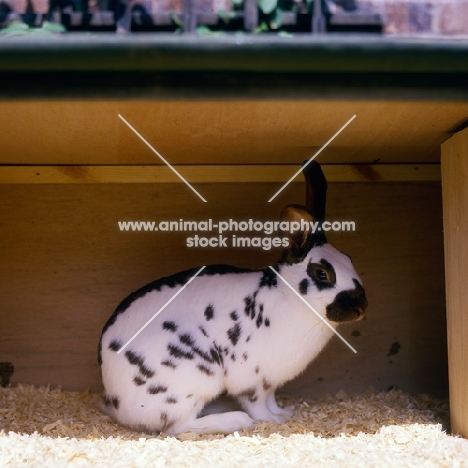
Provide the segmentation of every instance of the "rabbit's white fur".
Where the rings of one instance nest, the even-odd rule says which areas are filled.
[[[186,431],[205,433],[234,431],[249,427],[259,420],[282,422],[290,416],[290,412],[277,406],[274,394],[276,388],[301,373],[326,345],[333,333],[269,268],[258,271],[215,274],[209,269],[193,280],[182,293],[149,324],[121,353],[117,352],[182,286],[185,280],[175,285],[170,278],[132,297],[118,309],[103,331],[100,346],[100,356],[106,409],[116,421],[131,428],[175,434]],[[325,242],[311,248],[304,259],[297,263],[281,262],[274,268],[326,319],[326,308],[335,301],[340,292],[356,291],[361,282],[349,258]],[[198,416],[205,405],[224,392],[236,398],[244,410]],[[307,266],[324,260],[333,267],[337,279],[333,286],[319,288],[307,272]],[[350,316],[339,321],[360,317],[366,305],[363,289]],[[334,328],[340,323],[328,321]]]

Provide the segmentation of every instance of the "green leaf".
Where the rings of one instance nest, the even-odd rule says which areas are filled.
[[[261,11],[265,14],[269,14],[273,12],[277,7],[278,3],[278,0],[256,0],[258,1],[258,5]]]
[[[60,24],[45,21],[41,28],[31,28],[25,23],[18,21],[13,21],[10,25],[1,31],[0,32],[1,35],[11,36],[14,35],[50,35],[55,33],[59,33],[66,32],[66,28]]]
[[[254,33],[260,33],[264,32],[269,31],[269,28],[267,23],[263,21],[254,31]]]
[[[218,9],[218,14],[222,20],[226,23],[229,23],[230,20],[236,17],[236,13],[231,11],[228,11],[220,9],[219,11]]]
[[[14,35],[24,35],[29,33],[29,26],[25,23],[18,21],[12,21],[7,27],[0,31],[0,34],[7,36]]]
[[[62,24],[45,21],[44,21],[42,26],[42,30],[51,32],[58,33],[66,32],[66,29]]]
[[[196,28],[196,32],[198,35],[205,36],[222,36],[226,34],[222,31],[214,31],[209,28],[210,27],[204,26],[200,26]]]
[[[200,35],[212,35],[213,33],[213,31],[209,28],[206,26],[200,26],[196,28],[196,33]]]
[[[184,26],[183,22],[175,12],[174,10],[171,10],[169,14],[170,14],[170,17],[175,24],[180,28],[183,28]]]
[[[10,30],[28,30],[29,28],[29,26],[27,24],[20,21],[14,20],[16,21],[12,21],[5,29]]]

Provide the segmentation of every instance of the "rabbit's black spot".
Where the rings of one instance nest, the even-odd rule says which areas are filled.
[[[355,289],[342,291],[338,293],[333,302],[326,307],[326,315],[329,320],[337,322],[341,322],[355,320],[362,317],[368,304],[364,289],[356,279],[352,279],[355,285]]]
[[[257,316],[256,323],[257,328],[261,328],[260,327],[263,323],[263,304],[260,304],[259,308],[259,312]]]
[[[132,351],[126,351],[125,355],[130,364],[138,366],[140,371],[142,375],[148,378],[150,378],[154,376],[155,372],[147,367],[144,363],[144,359],[139,355],[136,353]]]
[[[140,373],[144,376],[148,378],[152,378],[155,374],[155,372],[144,365],[143,364],[139,366]]]
[[[185,397],[188,399],[193,397],[193,394],[189,394]]]
[[[168,331],[175,332],[176,332],[178,327],[177,326],[174,321],[164,321],[162,327],[163,325],[163,329]]]
[[[125,355],[130,364],[133,365],[142,366],[144,362],[143,358],[139,355],[129,350],[130,351],[126,351]]]
[[[116,397],[110,397],[106,395],[104,398],[104,405],[108,408],[114,407],[113,408],[118,410],[120,402],[118,398]]]
[[[250,269],[237,267],[229,265],[221,264],[217,264],[213,265],[208,265],[200,274],[200,276],[214,275],[218,274],[222,275],[227,274],[239,274],[252,272],[257,271]],[[197,270],[195,268],[195,273]]]
[[[214,309],[213,305],[208,305],[210,306],[207,306],[204,312],[205,317],[207,321],[213,319],[214,315]]]
[[[209,354],[197,347],[192,347],[193,352],[200,357],[205,361],[209,363],[212,363],[216,360],[212,357],[211,350]]]
[[[309,282],[308,279],[304,278],[299,284],[299,291],[302,295],[306,295],[307,294]]]
[[[269,391],[267,390],[271,389],[272,385],[264,378],[263,379],[263,387],[264,391]]]
[[[113,351],[117,352],[122,346],[120,342],[116,340],[112,340],[108,347],[108,348]]]
[[[237,312],[235,311],[234,311],[230,313],[230,318],[235,321],[237,321],[239,317],[238,316]]]
[[[266,327],[269,327],[270,326],[270,322],[269,318],[265,318],[265,319],[264,323]]]
[[[205,337],[209,337],[209,336],[205,329],[201,326],[200,325],[199,329],[201,332]]]
[[[160,385],[156,385],[158,386],[151,386],[147,388],[147,393],[149,394],[154,395],[167,392],[167,387]]]
[[[161,365],[167,367],[174,369],[176,369],[177,365],[171,361],[169,360],[165,360],[161,362]]]
[[[202,364],[198,364],[197,367],[200,371],[209,376],[210,376],[214,375],[213,371],[206,366]]]
[[[245,308],[244,306],[244,311],[247,317],[251,317],[250,316],[252,305],[252,297],[250,296],[248,296],[244,298]]]
[[[145,384],[146,382],[147,381],[143,379],[139,376],[135,376],[133,380],[133,381],[137,386],[141,386]]]
[[[243,355],[242,356],[245,361],[249,358],[248,357],[247,353],[243,353]]]
[[[241,335],[241,328],[239,323],[236,323],[233,327],[228,330],[227,333],[229,339],[234,346],[237,344]]]
[[[205,361],[210,363],[214,363],[214,359],[210,350],[210,354],[209,354],[198,347],[195,342],[193,338],[188,334],[183,334],[185,335],[180,335],[179,338],[182,343],[190,348],[192,352],[200,357]]]
[[[172,356],[179,359],[184,359],[191,360],[195,357],[194,356],[192,352],[185,351],[177,346],[172,344],[169,344],[167,348],[171,356]]]
[[[237,361],[236,360],[236,354],[234,353],[232,353],[230,357],[233,362]]]
[[[260,369],[259,366],[256,366],[255,369],[255,373],[258,374]]]
[[[249,335],[248,337],[247,335],[246,342],[246,343],[250,341],[251,337],[251,335]]]
[[[160,416],[161,431],[163,432],[167,431],[174,425],[174,421],[169,421],[168,414],[164,412],[162,412]]]
[[[255,387],[251,387],[237,394],[236,396],[240,398],[247,398],[250,402],[254,403],[253,402],[257,401],[258,398],[256,394],[256,389]]]
[[[182,343],[190,347],[191,347],[194,345],[194,341],[190,335],[188,334],[182,334],[184,335],[179,335],[179,338]]]
[[[277,286],[277,275],[269,268],[267,268],[263,270],[263,274],[260,281],[259,285],[260,289],[262,287],[272,288]]]
[[[218,350],[214,348],[210,348],[210,354],[212,361],[216,362],[217,364],[221,364],[223,359],[222,355]]]
[[[244,311],[247,317],[249,317],[253,320],[255,318],[256,298],[257,292],[255,292],[253,296],[248,296],[244,298],[244,300],[245,306]]]
[[[176,398],[172,397],[168,397],[166,400],[166,403],[169,404],[177,404],[178,400]]]
[[[102,358],[102,335],[101,335],[98,346],[98,359],[97,359],[99,367],[100,365],[101,367],[103,363]]]
[[[221,347],[215,344],[214,345],[210,350],[210,354],[213,362],[215,362],[220,365],[223,365],[224,361],[224,359],[222,353]]]
[[[242,397],[251,397],[256,394],[256,389],[255,387],[251,387],[249,388],[244,390],[238,393],[237,396]]]

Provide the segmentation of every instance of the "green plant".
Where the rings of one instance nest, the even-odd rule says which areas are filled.
[[[305,13],[310,12],[312,8],[313,0],[257,0],[257,2],[259,9],[263,14],[263,18],[256,32],[262,32],[272,30],[278,30],[283,25],[284,13],[287,11],[291,11],[297,13]]]
[[[66,31],[65,27],[60,24],[45,21],[40,28],[35,27],[31,27],[25,23],[16,20],[11,22],[8,26],[0,31],[0,35],[6,36],[27,35],[50,35],[56,33],[62,33]]]

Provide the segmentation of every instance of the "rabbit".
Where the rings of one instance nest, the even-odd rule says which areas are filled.
[[[101,368],[104,393],[103,408],[117,423],[135,430],[176,435],[183,432],[210,433],[228,433],[252,427],[257,421],[285,422],[293,414],[290,410],[280,407],[275,400],[275,389],[299,375],[320,352],[333,335],[333,330],[342,322],[357,320],[364,316],[367,305],[365,291],[349,257],[328,244],[323,230],[286,233],[290,243],[273,269],[250,270],[223,265],[208,266],[149,324],[120,352],[121,348],[180,290],[199,269],[191,269],[154,281],[124,299],[104,326],[100,340],[98,360]],[[302,169],[306,180],[306,206],[288,205],[281,210],[280,220],[324,222],[327,183],[319,164],[313,161]],[[235,398],[242,409],[204,415],[204,407],[223,393]],[[298,291],[331,326],[331,330],[286,285],[276,272]]]

